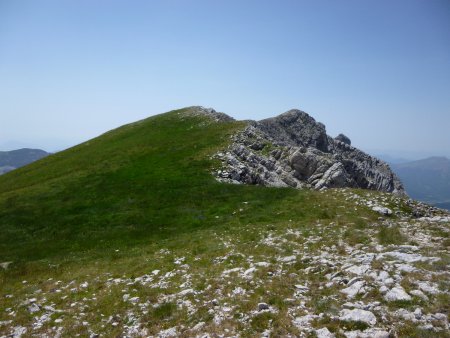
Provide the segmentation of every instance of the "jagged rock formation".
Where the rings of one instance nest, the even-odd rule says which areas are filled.
[[[249,125],[242,131],[233,137],[233,142],[228,149],[216,154],[223,164],[223,168],[215,173],[219,180],[234,183],[258,184],[267,186],[322,189],[338,187],[348,187],[369,189],[393,193],[401,195],[405,194],[402,184],[386,163],[363,152],[351,146],[351,142],[349,138],[342,134],[335,138],[328,136],[324,125],[316,121],[305,112],[294,109],[278,116],[260,121],[249,121]],[[214,112],[208,109],[208,115]]]

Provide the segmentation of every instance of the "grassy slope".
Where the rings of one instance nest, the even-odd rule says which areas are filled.
[[[176,268],[176,257],[185,257],[193,272],[193,288],[204,291],[206,296],[216,297],[205,287],[219,276],[223,267],[214,263],[217,257],[230,255],[227,241],[234,241],[235,250],[262,260],[280,254],[254,245],[273,232],[298,229],[304,238],[323,238],[311,248],[315,250],[337,244],[338,235],[352,245],[369,243],[373,240],[367,232],[367,224],[377,221],[378,215],[331,191],[326,193],[216,183],[210,172],[215,163],[208,158],[215,150],[226,146],[232,133],[244,125],[240,122],[217,124],[199,117],[186,117],[181,109],[119,128],[90,141],[0,177],[0,262],[14,261],[8,270],[0,269],[0,295],[14,294],[0,308],[0,321],[10,319],[3,308],[18,308],[15,322],[27,326],[35,319],[20,302],[42,292],[58,308],[65,308],[64,323],[67,336],[86,335],[87,327],[80,327],[80,311],[67,305],[81,299],[96,299],[85,318],[94,330],[113,336],[121,333],[122,326],[104,326],[104,318],[110,315],[125,315],[130,305],[121,299],[123,289],[105,288],[105,281],[111,276],[132,278],[160,268],[164,273]],[[158,307],[145,318],[150,333],[182,323],[189,326],[201,321],[212,322],[205,305],[193,317],[172,308],[166,309],[168,314],[158,313],[165,307]],[[288,315],[282,301],[290,291],[285,284],[292,281],[282,278],[271,287],[274,303],[279,302],[282,310],[276,319],[282,333],[286,333]],[[179,292],[178,276],[169,289],[138,288],[128,291],[154,304],[162,295]],[[89,280],[89,288],[79,293],[54,293],[60,283],[76,285]],[[253,309],[266,291],[261,288],[243,306]],[[253,321],[248,336],[261,331],[269,318],[261,325]],[[233,268],[242,258],[232,256],[223,263]],[[50,322],[34,332],[48,332],[54,324]],[[286,242],[284,255],[293,254],[290,244]],[[318,223],[329,224],[330,230],[324,231]],[[370,193],[385,199],[382,194]]]
[[[209,174],[211,163],[207,156],[227,143],[232,132],[241,127],[242,123],[215,124],[203,123],[201,117],[180,119],[180,111],[174,111],[119,128],[87,142],[0,177],[0,261],[27,262],[42,259],[55,259],[90,251],[94,254],[102,254],[106,248],[118,248],[177,235],[200,228],[219,226],[229,222],[271,222],[272,211],[285,206],[285,199],[294,199],[296,208],[291,209],[287,219],[299,214],[317,219],[317,214],[309,208],[301,208],[301,202],[305,197],[305,193],[287,189],[266,189],[257,187],[226,185],[217,183]],[[252,200],[257,209],[243,219],[237,220],[230,216],[235,204],[243,200]],[[278,218],[283,221],[283,213]]]

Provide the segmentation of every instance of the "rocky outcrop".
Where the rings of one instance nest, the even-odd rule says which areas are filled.
[[[316,121],[305,112],[298,110],[291,110],[276,117],[256,122],[251,120],[245,129],[233,137],[233,142],[226,151],[218,152],[217,157],[223,162],[223,168],[215,172],[219,180],[234,183],[258,184],[268,186],[322,189],[347,187],[368,189],[394,193],[401,195],[405,194],[402,184],[386,163],[363,152],[352,146],[349,138],[342,134],[335,138],[328,136],[324,125]]]
[[[335,139],[336,140],[342,142],[346,144],[351,145],[351,141],[348,137],[343,134],[339,134]]]

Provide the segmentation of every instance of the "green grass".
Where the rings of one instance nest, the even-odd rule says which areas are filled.
[[[12,269],[40,260],[63,261],[106,255],[111,259],[111,250],[121,250],[150,242],[156,242],[201,229],[252,223],[268,223],[273,221],[275,215],[279,223],[293,218],[307,220],[333,218],[337,211],[335,205],[316,207],[323,198],[314,192],[239,185],[227,185],[216,182],[210,174],[212,167],[218,164],[208,159],[217,150],[226,146],[232,133],[244,126],[241,122],[225,123],[204,123],[204,117],[180,117],[187,109],[160,115],[119,128],[72,148],[0,177],[0,261],[13,261]],[[252,212],[238,211],[246,200]]]
[[[402,234],[400,230],[397,226],[387,227],[384,226],[379,229],[378,235],[379,243],[383,245],[394,244],[406,244],[407,242],[407,237]]]

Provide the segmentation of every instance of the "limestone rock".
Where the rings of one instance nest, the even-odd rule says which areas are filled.
[[[375,316],[372,312],[364,310],[359,309],[347,310],[349,309],[345,309],[341,311],[339,319],[345,321],[349,321],[362,322],[372,326],[376,324],[377,320]]]
[[[233,183],[253,184],[276,187],[313,188],[319,190],[338,187],[347,187],[369,189],[405,195],[404,189],[400,181],[392,171],[387,164],[351,146],[350,138],[340,135],[335,139],[327,135],[325,127],[322,123],[317,122],[305,112],[294,109],[278,116],[260,121],[248,121],[247,128],[233,136],[233,142],[226,151],[222,150],[215,156],[222,161],[222,169],[214,173],[218,180]],[[196,111],[220,121],[228,121],[223,116],[200,107]]]
[[[407,294],[405,290],[399,285],[397,285],[389,291],[388,291],[384,297],[386,301],[409,301],[413,298],[411,296]]]
[[[315,330],[315,331],[317,338],[333,338],[336,336],[326,328],[320,328],[322,329]]]
[[[389,208],[377,206],[375,206],[371,209],[374,211],[386,216],[392,215],[392,210],[389,209]]]

